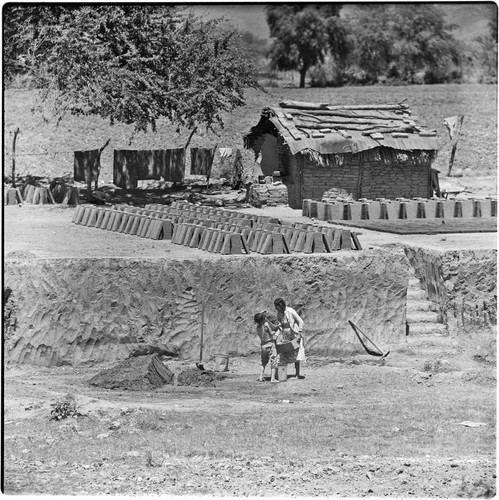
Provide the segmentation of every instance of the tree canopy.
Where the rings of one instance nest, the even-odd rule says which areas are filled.
[[[400,82],[416,83],[416,74],[423,75],[423,80],[428,83],[443,82],[459,64],[459,45],[451,34],[452,26],[445,23],[444,13],[434,5],[426,4],[365,4],[355,8],[345,21],[350,48],[349,59],[351,68],[357,68],[363,74],[362,83],[376,83],[379,77],[390,77]]]
[[[444,23],[444,14],[437,8],[431,5],[407,5],[401,4],[392,9],[392,35],[394,39],[391,54],[405,80],[414,84],[414,74],[419,71],[424,71],[426,78],[434,77],[438,81],[441,75],[447,73],[447,69],[454,64],[458,64],[459,58],[456,45],[456,41],[450,33],[451,26]]]
[[[341,4],[293,4],[268,5],[266,9],[267,22],[269,26],[270,34],[273,39],[270,51],[271,65],[280,70],[298,70],[300,74],[300,88],[305,87],[305,78],[308,71],[313,66],[323,62],[329,49],[338,50],[344,47],[339,37],[336,23],[332,22],[331,18],[337,17],[341,8]]]
[[[300,87],[305,86],[305,77],[309,71],[312,76],[311,85],[318,81],[339,85],[345,83],[376,83],[380,79],[390,79],[397,82],[416,83],[441,83],[458,77],[462,69],[462,48],[452,34],[453,26],[446,24],[444,12],[432,4],[356,4],[343,12],[341,4],[281,4],[271,5],[266,8],[267,21],[272,39],[270,55],[271,66],[280,70],[297,70],[300,74]]]
[[[45,5],[16,5],[4,6],[4,26],[10,26],[4,33],[6,74],[10,75],[21,69],[30,72],[42,90],[42,103],[51,102],[51,108],[59,119],[68,114],[96,115],[110,120],[134,125],[136,131],[156,130],[157,120],[165,118],[176,124],[192,129],[202,124],[212,131],[214,126],[223,126],[222,112],[244,105],[244,87],[259,88],[252,63],[244,56],[241,48],[237,46],[237,31],[224,28],[220,20],[202,21],[186,11],[171,5],[153,4],[57,6]]]

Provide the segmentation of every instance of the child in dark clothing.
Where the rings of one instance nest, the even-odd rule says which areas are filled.
[[[265,311],[258,313],[254,316],[254,320],[257,324],[257,335],[259,336],[261,344],[261,367],[259,381],[264,381],[264,372],[267,365],[270,361],[271,373],[271,382],[279,382],[276,378],[277,366],[277,354],[275,344],[275,335],[274,330],[271,325],[266,316],[266,312]]]

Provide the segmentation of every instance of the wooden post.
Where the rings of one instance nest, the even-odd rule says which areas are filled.
[[[102,151],[106,148],[109,143],[111,139],[108,139],[106,142],[98,151],[97,157],[94,160],[94,162],[90,162],[88,157],[86,158],[85,171],[85,175],[87,186],[87,202],[91,203],[93,199],[92,190],[92,178],[94,181],[95,189],[99,188],[98,187],[98,179],[100,171],[100,159]],[[95,169],[95,178],[93,178],[94,171]]]
[[[13,144],[12,153],[12,187],[16,189],[15,172],[15,152],[17,135],[18,135],[20,131],[19,127],[18,126],[14,132]]]
[[[108,139],[107,141],[99,151],[97,162],[98,166],[98,173],[95,179],[94,178],[95,184],[95,190],[99,189],[98,188],[98,179],[100,172],[100,160],[102,151],[107,147],[110,142],[111,139]]]
[[[452,147],[449,163],[448,174],[447,173],[448,178],[450,176],[454,161],[458,142],[459,136],[464,118],[464,115],[460,115],[459,118],[456,130],[456,134],[455,141]]]
[[[205,305],[203,301],[202,305],[201,314],[201,323],[200,344],[200,351],[199,362],[201,365],[202,361],[203,353],[204,331],[204,325],[205,309]]]
[[[87,202],[90,203],[92,202],[92,189],[91,185],[92,181],[92,174],[91,176],[92,170],[92,166],[88,161],[86,165],[86,170],[85,174],[87,186]]]

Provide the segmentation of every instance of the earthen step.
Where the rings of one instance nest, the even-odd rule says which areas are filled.
[[[447,332],[447,328],[445,324],[439,323],[432,323],[419,322],[415,323],[409,323],[409,336],[413,335],[423,335],[436,334],[445,335]]]
[[[438,348],[453,347],[453,343],[451,337],[448,335],[427,334],[427,335],[414,336],[412,335],[407,336],[401,345],[413,347],[424,348],[429,348],[436,347]]]
[[[421,284],[418,278],[414,277],[410,277],[408,281],[408,285],[409,289],[413,288],[417,288],[419,289],[421,288]]]
[[[407,313],[410,313],[418,311],[436,311],[436,305],[432,302],[428,300],[408,300],[407,303]]]
[[[438,313],[434,311],[408,311],[407,313],[406,320],[410,325],[420,323],[438,323],[439,321]]]
[[[421,300],[426,298],[426,293],[421,289],[410,289],[410,287],[407,291],[407,300]]]

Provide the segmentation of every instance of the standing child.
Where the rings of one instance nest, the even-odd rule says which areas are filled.
[[[276,376],[277,368],[277,354],[275,344],[275,334],[266,316],[266,312],[262,311],[254,316],[254,320],[257,324],[257,335],[259,336],[261,344],[261,367],[259,381],[263,381],[265,369],[268,363],[270,362],[271,374],[270,382],[277,382]]]
[[[299,347],[293,351],[279,354],[279,365],[285,365],[294,363],[295,367],[295,377],[298,379],[303,379],[306,377],[300,374],[300,362],[305,360],[305,346],[302,331],[304,324],[303,320],[294,309],[286,305],[285,299],[278,298],[273,302],[277,312],[277,319],[281,327],[282,334],[281,337],[283,341],[290,341],[295,339],[299,341]]]

